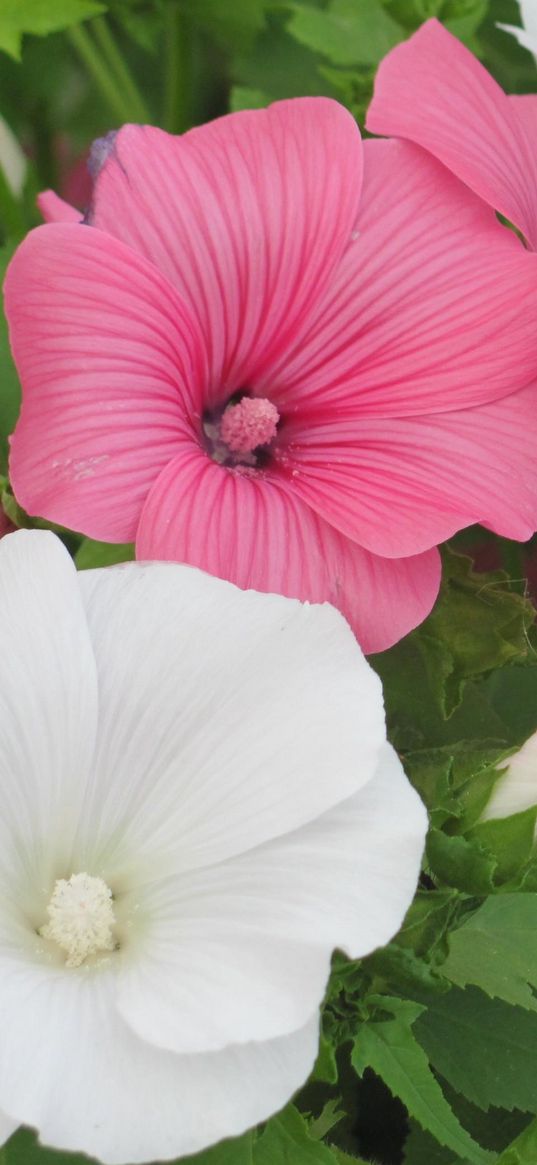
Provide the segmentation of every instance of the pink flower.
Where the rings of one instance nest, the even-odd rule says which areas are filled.
[[[438,543],[475,520],[516,539],[528,539],[537,525],[537,328],[537,261],[474,194],[423,151],[400,141],[361,141],[356,125],[345,109],[323,98],[280,102],[267,110],[234,114],[175,139],[151,127],[128,126],[99,144],[89,225],[55,221],[32,232],[16,254],[7,277],[6,300],[14,352],[23,385],[23,409],[12,443],[11,470],[15,491],[24,508],[103,540],[136,541],[138,557],[183,560],[246,587],[335,604],[346,614],[366,652],[384,649],[424,619],[439,588]],[[48,194],[41,203],[51,218],[74,214]]]
[[[472,54],[435,19],[427,22],[406,42],[393,49],[380,65],[366,125],[374,133],[396,135],[418,144],[436,157],[487,203],[518,227],[533,251],[537,246],[537,95],[508,96]]]

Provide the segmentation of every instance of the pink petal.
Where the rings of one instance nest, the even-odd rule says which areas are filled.
[[[381,651],[394,643],[426,617],[436,597],[440,579],[439,559],[436,550],[418,557],[392,561],[376,557],[338,534],[297,498],[289,494],[278,478],[222,468],[198,451],[194,444],[185,445],[183,452],[162,471],[145,504],[137,536],[137,557],[141,560],[155,558],[187,562],[243,587],[316,602],[329,601],[340,609],[352,625],[365,652]]]
[[[186,417],[200,411],[198,392],[205,370],[190,315],[169,283],[152,266],[121,243],[100,232],[73,224],[57,224],[40,227],[29,235],[13,259],[6,279],[6,306],[14,355],[23,386],[23,407],[11,445],[11,475],[16,496],[25,509],[99,539],[127,541],[134,537],[142,503],[156,475],[179,448],[178,437],[185,431]]]
[[[537,381],[519,392],[481,407],[424,417],[364,419],[358,427],[337,419],[304,432],[301,444],[293,449],[295,472],[289,476],[288,487],[346,536],[356,539],[372,553],[393,556],[418,554],[466,526],[479,521],[503,536],[526,541],[537,527]]]
[[[270,352],[284,353],[311,304],[317,298],[347,244],[359,204],[362,164],[360,134],[350,114],[335,102],[319,97],[279,102],[268,109],[235,113],[176,138],[151,127],[125,126],[116,137],[97,179],[91,222],[128,243],[158,266],[193,308],[208,348],[213,401],[258,378]]]
[[[530,149],[514,108],[504,92],[472,54],[436,20],[429,20],[407,41],[391,51],[380,65],[377,75],[373,100],[367,116],[367,127],[371,132],[405,137],[427,149],[487,202],[517,226],[533,246],[537,246],[537,159],[534,150]]]
[[[310,327],[283,364],[273,367],[274,391],[263,385],[288,425],[302,426],[336,413],[360,422],[364,416],[402,416],[465,407],[496,398],[523,386],[537,374],[537,258],[526,251],[514,233],[499,225],[492,211],[435,160],[413,145],[395,141],[367,141],[364,145],[364,189],[354,237],[324,295],[311,314]]]
[[[63,222],[82,222],[83,216],[77,209],[61,198],[53,190],[47,190],[37,195],[36,202],[42,216],[46,223]]]

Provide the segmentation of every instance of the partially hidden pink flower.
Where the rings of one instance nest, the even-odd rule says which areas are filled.
[[[435,19],[430,19],[408,40],[391,51],[380,65],[366,122],[370,132],[402,137],[423,147],[446,166],[486,202],[518,228],[532,250],[537,249],[537,95],[508,96],[473,54]]]
[[[438,542],[477,520],[515,539],[527,539],[537,526],[537,261],[482,201],[425,152],[401,141],[362,141],[352,118],[339,104],[319,98],[280,102],[267,110],[234,114],[176,138],[151,127],[127,126],[98,145],[92,203],[83,225],[50,193],[41,202],[50,223],[30,233],[13,260],[5,286],[13,349],[23,385],[23,408],[12,442],[11,473],[16,496],[27,510],[109,542],[136,540],[138,557],[183,560],[242,586],[316,601],[329,600],[345,612],[366,652],[384,649],[423,620],[439,588]]]

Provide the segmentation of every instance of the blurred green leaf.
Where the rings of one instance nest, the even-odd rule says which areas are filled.
[[[404,37],[404,30],[389,14],[379,0],[333,0],[326,9],[321,9],[302,3],[291,3],[292,14],[288,27],[290,34],[308,48],[326,57],[335,65],[376,65],[385,54]]]
[[[106,10],[105,4],[96,0],[2,0],[0,7],[0,48],[17,60],[20,59],[22,36],[27,33],[42,36],[77,24]]]
[[[263,108],[270,104],[271,98],[260,90],[252,89],[245,86],[237,86],[232,87],[230,95],[230,112],[237,112],[246,109],[256,109]]]
[[[82,570],[108,566],[133,560],[135,556],[135,544],[117,544],[95,541],[86,537],[82,542],[75,556],[75,561],[78,569]]]

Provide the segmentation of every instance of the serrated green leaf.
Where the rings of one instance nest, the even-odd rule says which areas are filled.
[[[396,990],[402,993],[408,989],[412,990],[417,987],[430,990],[446,990],[450,987],[438,974],[429,962],[416,956],[413,950],[392,942],[387,946],[380,949],[364,960],[364,969],[377,978],[382,978],[391,990]]]
[[[371,1165],[371,1163],[366,1162],[363,1158],[359,1158],[351,1156],[347,1153],[337,1147],[333,1146],[331,1148],[335,1161],[339,1165]]]
[[[43,36],[69,27],[105,11],[105,4],[95,0],[23,0],[2,0],[0,7],[0,48],[17,60],[20,59],[22,36],[27,33]]]
[[[497,863],[476,840],[471,841],[462,836],[450,836],[437,829],[431,829],[427,837],[426,854],[430,869],[441,882],[470,894],[477,895],[488,894],[494,890],[494,875]]]
[[[287,27],[290,34],[305,46],[327,58],[335,65],[376,65],[388,51],[404,38],[404,31],[389,14],[379,0],[333,0],[327,8],[321,9],[298,3],[290,4],[292,15]]]
[[[255,1143],[253,1154],[253,1165],[296,1165],[336,1165],[337,1160],[332,1152],[327,1146],[311,1137],[306,1120],[293,1105],[289,1105],[280,1115],[271,1119],[266,1126],[262,1134]]]
[[[117,544],[101,542],[86,538],[82,542],[75,556],[75,562],[79,570],[98,568],[133,560],[135,556],[135,545],[130,543],[122,544]]]
[[[393,1094],[403,1102],[411,1115],[441,1143],[472,1163],[484,1163],[492,1160],[491,1155],[479,1146],[459,1123],[430,1068],[427,1058],[412,1029],[423,1010],[421,1006],[408,1001],[379,996],[379,1004],[393,1013],[393,1019],[369,1022],[363,1025],[354,1043],[351,1056],[353,1066],[360,1076],[370,1067],[381,1078]]]
[[[438,954],[442,962],[447,951],[446,936],[449,929],[458,915],[460,908],[459,894],[452,890],[439,890],[435,891],[418,891],[409,909],[397,938],[398,945],[412,948],[416,955],[426,957],[431,961]]]
[[[537,1113],[537,1015],[532,1011],[513,1006],[499,999],[492,999],[473,986],[462,990],[454,986],[449,993],[427,998],[427,1008],[414,1023],[414,1033],[435,1068],[454,1089],[485,1110],[492,1105],[510,1110],[517,1108],[524,1112]]]
[[[458,987],[477,986],[489,996],[502,999],[509,1003],[537,1012],[537,998],[534,992],[537,988],[537,893],[517,894],[507,893],[491,897],[456,930],[449,937],[449,956],[442,967],[442,973]]]

